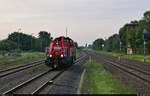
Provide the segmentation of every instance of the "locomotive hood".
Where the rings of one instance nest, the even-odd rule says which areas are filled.
[[[61,43],[52,42],[50,46],[50,51],[52,52],[50,52],[53,58],[54,57],[59,56],[60,57],[62,53],[63,55],[63,49]]]

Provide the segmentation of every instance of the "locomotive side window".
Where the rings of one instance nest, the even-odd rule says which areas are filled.
[[[73,41],[71,39],[70,41],[70,45],[72,46],[73,45]]]
[[[69,41],[66,37],[64,40],[64,42],[69,43]]]
[[[67,42],[67,39],[64,39],[64,42]]]

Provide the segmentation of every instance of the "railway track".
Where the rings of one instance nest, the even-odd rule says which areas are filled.
[[[113,59],[107,59],[107,61],[111,61],[112,63],[112,61],[118,64],[128,68],[131,69],[133,69],[134,70],[142,73],[150,76],[150,72],[149,71],[145,71],[145,70],[140,68],[140,67],[131,66],[118,61],[114,61]]]
[[[7,95],[18,94],[37,94],[44,88],[48,85],[52,84],[58,77],[68,69],[69,69],[68,67],[67,69],[61,70],[55,70],[55,71],[52,69],[51,69],[47,71],[37,75],[26,81],[8,90],[3,93],[3,95]],[[75,64],[80,63],[87,57],[85,54],[84,56],[77,59],[75,63]]]
[[[46,82],[42,85],[37,88],[37,89],[30,94],[34,95],[32,94],[37,94],[43,89],[47,86],[53,84],[53,81],[59,77],[65,70],[61,71],[63,72],[60,72],[56,75],[50,80]]]
[[[140,74],[144,74],[145,75],[150,76],[150,71],[145,70],[145,69],[138,66],[133,65],[129,64],[125,64],[125,62],[120,62],[119,59],[118,61],[116,57],[108,56],[102,56],[105,58],[105,62],[111,63],[115,63],[116,64],[127,68],[128,69],[135,70],[133,71],[140,72]],[[143,66],[142,64],[141,66]],[[149,64],[148,66],[150,66]],[[144,66],[145,66],[145,65],[144,64]]]
[[[38,89],[33,92],[32,91],[32,95],[37,94],[44,94],[46,93],[42,90],[46,89],[51,89],[49,88],[53,86],[50,85],[54,84],[55,86],[56,80],[62,73],[57,74],[54,78],[53,78],[50,80],[46,82],[38,88],[36,88]],[[79,63],[80,63],[81,67],[84,63],[84,59],[85,61],[87,57],[88,59],[88,56],[83,56],[85,57],[79,58],[81,59],[77,61],[76,64]],[[63,72],[65,72],[64,70]],[[72,67],[72,66],[71,65],[71,67]],[[67,68],[67,70],[68,70],[68,69]],[[47,90],[47,91],[48,91],[49,90]]]
[[[23,65],[16,67],[4,70],[1,70],[0,73],[0,78],[10,75],[14,73],[16,73],[24,70],[32,67],[38,66],[44,63],[44,60],[40,60],[42,61],[31,62],[33,63]]]
[[[144,81],[145,82],[150,86],[150,73],[147,72],[136,68],[130,67],[124,64],[117,62],[115,62],[109,59],[104,59],[107,65],[108,64],[109,64],[119,69],[120,69],[125,72],[130,74],[130,75],[134,76],[139,79]]]
[[[150,63],[146,62],[146,63],[141,61],[133,60],[132,60],[125,58],[122,57],[121,62],[122,63],[130,64],[131,66],[135,66],[140,67],[138,66],[146,67],[150,67]],[[102,55],[108,58],[115,59],[113,60],[118,60],[119,62],[119,57],[107,55]],[[97,55],[98,55],[98,54],[97,53]]]
[[[147,94],[147,93],[150,94],[150,71],[148,70],[144,70],[146,66],[147,66],[147,69],[150,68],[150,65],[145,65],[140,64],[140,62],[137,63],[139,64],[133,64],[137,62],[129,62],[131,61],[124,62],[121,61],[121,63],[118,58],[110,56],[108,56],[101,54],[90,52],[89,52],[93,57],[94,58],[103,64],[106,69],[110,71],[110,72],[114,74],[123,82],[130,84],[136,88],[140,93]],[[137,66],[138,65],[140,66]]]

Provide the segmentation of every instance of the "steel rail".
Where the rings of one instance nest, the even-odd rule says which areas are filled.
[[[52,82],[67,70],[64,70],[62,71],[57,74],[49,81],[48,81],[38,88],[33,92],[30,94],[34,95],[32,94],[38,94],[39,92],[40,91],[48,85],[54,83]]]
[[[150,63],[148,62],[144,62],[136,60],[134,60],[122,57],[122,59],[127,60],[135,61],[143,64],[141,65],[143,66],[150,66]],[[103,54],[96,53],[96,55],[102,55],[108,58],[117,59],[118,57],[119,56],[114,56]],[[137,63],[136,65],[138,65]]]
[[[53,69],[52,69],[50,70],[49,70],[40,74],[39,74],[28,80],[14,87],[3,93],[3,95],[6,95],[13,94],[13,92],[19,89],[20,88],[21,88],[29,83],[30,83],[35,80],[53,71]],[[67,70],[64,70],[60,72],[55,76],[50,80],[54,80],[65,71]],[[75,62],[75,63],[80,62],[82,58],[86,57],[87,56],[85,56],[78,58]],[[39,90],[38,88],[37,91],[40,90],[40,88],[44,87],[45,85],[46,84],[50,82],[49,80],[48,82],[46,82],[41,86],[40,86]],[[36,91],[35,92],[36,94]],[[33,94],[34,94],[34,93],[33,92]]]
[[[22,65],[15,67],[3,70],[0,70],[0,73],[8,71],[19,68],[27,66],[33,64],[44,61],[45,60],[41,60],[37,61],[30,63]]]
[[[41,61],[39,61],[33,62],[29,64],[27,64],[20,66],[8,69],[0,71],[0,78],[1,78],[14,73],[25,70],[26,69],[40,65],[45,62],[43,62],[44,60]],[[78,56],[77,60],[79,58]],[[37,63],[39,64],[34,64]],[[14,71],[13,72],[13,70],[14,70]],[[9,73],[9,71],[10,71],[10,72]]]
[[[127,65],[124,63],[119,62],[115,61],[112,62],[114,62],[118,64],[131,69],[142,73],[148,75],[150,75],[150,73],[146,71],[145,71],[133,66],[131,67]],[[111,59],[108,59],[106,60],[113,61]]]
[[[34,63],[33,63],[23,66],[18,66],[18,67],[6,70],[0,72],[0,78],[4,77],[8,75],[22,71],[26,69],[40,65],[44,63],[43,61],[39,62],[41,61]]]
[[[130,68],[130,70],[133,70],[133,71],[129,71],[125,66],[122,66],[122,65],[112,62],[105,59],[106,60],[105,62],[107,62],[108,64],[110,64],[118,68],[118,69],[121,69],[123,71],[129,73],[130,75],[132,75],[150,84],[150,80],[149,79],[143,78],[142,76],[138,75],[135,72],[133,69]],[[134,72],[133,71],[134,71]]]
[[[37,75],[30,79],[14,87],[7,91],[2,94],[4,95],[11,94],[12,93],[18,89],[21,88],[34,80],[38,79],[39,78],[52,71],[53,70],[49,70],[47,71]]]
[[[55,80],[62,74],[67,70],[70,68],[66,68],[68,69],[62,71],[57,74],[50,80],[46,82],[35,90],[35,91],[31,93],[32,95],[37,94],[48,85],[52,85],[55,81],[53,80]],[[86,59],[86,56],[82,56],[84,57],[78,58],[80,59],[76,61],[75,64],[82,61],[85,57]],[[72,66],[71,65],[71,67],[72,67]]]

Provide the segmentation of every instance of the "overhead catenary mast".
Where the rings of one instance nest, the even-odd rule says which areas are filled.
[[[20,40],[20,36],[19,32],[21,32],[21,28],[19,28],[17,32],[18,32],[18,47],[19,49],[19,45],[20,41],[19,43]]]
[[[66,36],[67,38],[68,31],[66,26]]]

